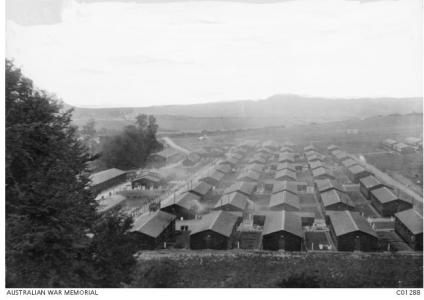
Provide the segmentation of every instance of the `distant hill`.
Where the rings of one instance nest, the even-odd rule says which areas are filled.
[[[422,98],[386,98],[332,99],[313,97],[305,97],[294,95],[275,95],[266,99],[254,101],[250,100],[200,104],[120,108],[74,108],[74,123],[79,126],[83,125],[90,119],[95,119],[98,129],[103,128],[110,130],[119,130],[124,126],[133,122],[137,114],[151,114],[156,116],[161,131],[191,131],[229,129],[271,126],[289,126],[299,124],[320,123],[324,122],[366,118],[371,116],[395,114],[405,114],[413,112],[422,113],[423,107]]]

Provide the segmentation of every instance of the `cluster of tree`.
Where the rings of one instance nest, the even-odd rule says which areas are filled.
[[[63,111],[58,103],[44,92],[34,88],[31,80],[23,76],[20,69],[16,68],[11,61],[6,60],[6,234],[6,287],[117,287],[130,281],[131,268],[135,266],[134,249],[129,232],[133,219],[114,213],[99,215],[96,211],[97,202],[89,188],[87,164],[90,158],[87,150],[77,138],[76,128],[71,125],[71,111]]]
[[[156,135],[158,128],[155,117],[142,114],[136,117],[135,125],[127,125],[120,134],[112,136],[105,141],[102,147],[102,152],[99,160],[100,168],[112,168],[129,169],[138,168],[144,165],[149,155],[154,152],[161,150],[164,146],[156,140]]]

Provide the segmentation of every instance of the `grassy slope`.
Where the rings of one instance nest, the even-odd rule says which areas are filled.
[[[297,274],[305,274],[313,277],[317,280],[320,287],[422,287],[422,255],[406,254],[384,254],[346,253],[334,252],[328,253],[318,252],[283,254],[285,253],[258,251],[254,252],[230,251],[208,251],[181,251],[175,252],[167,251],[145,252],[139,257],[139,264],[136,277],[133,283],[133,287],[153,287],[158,285],[157,280],[161,281],[159,286],[164,287],[277,287],[279,282]],[[153,272],[158,275],[152,277]]]

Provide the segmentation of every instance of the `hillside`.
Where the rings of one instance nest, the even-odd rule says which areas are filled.
[[[200,104],[141,107],[115,108],[75,108],[74,115],[74,121],[76,125],[80,126],[86,123],[91,118],[96,120],[97,127],[109,130],[118,130],[133,121],[136,115],[143,113],[155,115],[158,121],[161,131],[193,131],[243,128],[273,126],[289,126],[297,124],[308,124],[312,122],[320,123],[324,122],[363,118],[377,115],[402,114],[413,112],[422,112],[422,100],[418,98],[408,98],[400,99],[396,98],[354,99],[331,99],[290,95],[276,95],[266,99],[254,101],[250,100]]]

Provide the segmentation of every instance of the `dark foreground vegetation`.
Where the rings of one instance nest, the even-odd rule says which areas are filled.
[[[339,287],[350,288],[361,287],[365,288],[390,287],[423,287],[422,255],[394,254],[336,253],[297,253],[287,254],[263,252],[206,251],[190,252],[186,251],[176,252],[163,251],[162,254],[151,255],[147,253],[140,257],[136,272],[131,287],[157,287],[182,288],[201,287],[234,288],[272,288],[285,287],[289,288],[316,287],[335,288]]]
[[[90,160],[87,150],[79,141],[76,128],[71,124],[72,111],[63,111],[61,105],[44,91],[37,90],[30,79],[24,77],[19,69],[15,67],[11,61],[6,61],[6,189],[6,287],[118,287],[130,282],[130,275],[135,263],[133,246],[128,232],[133,220],[117,213],[102,215],[96,213],[97,203],[89,187],[87,164]]]

